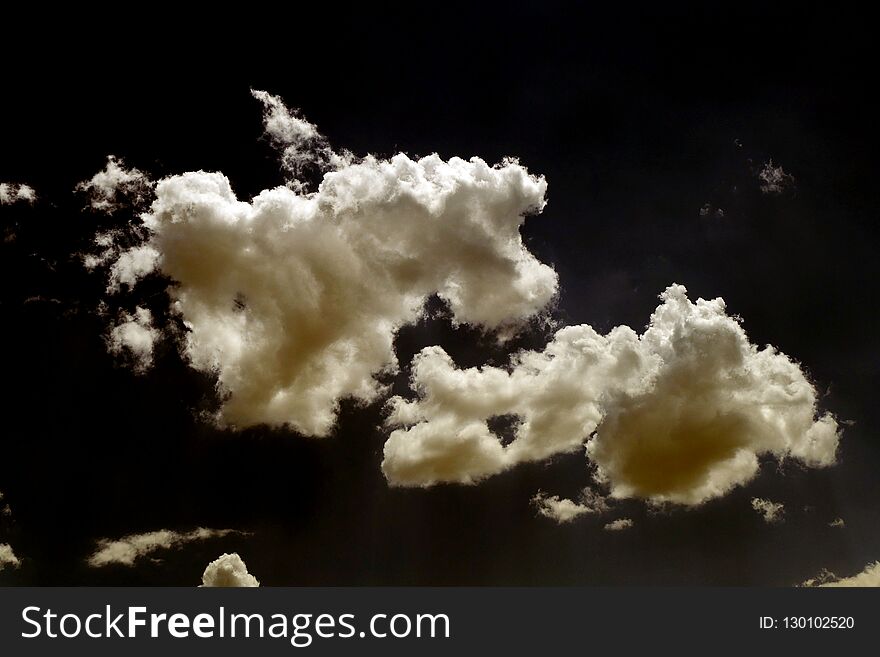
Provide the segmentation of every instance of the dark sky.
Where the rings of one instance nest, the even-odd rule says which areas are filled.
[[[4,30],[0,147],[0,181],[21,180],[37,188],[41,203],[0,207],[3,230],[15,226],[16,240],[1,245],[4,396],[0,487],[14,514],[0,520],[0,541],[12,544],[23,566],[0,571],[0,583],[40,585],[184,585],[197,583],[205,564],[224,551],[237,550],[264,585],[700,584],[719,585],[793,585],[826,569],[849,576],[880,557],[880,510],[877,305],[877,115],[873,37],[866,18],[800,6],[799,11],[577,11],[564,4],[542,3],[540,8],[420,6],[401,11],[374,6],[365,17],[340,10],[305,15],[282,9],[246,17],[228,15],[184,21],[173,14],[135,16],[105,28],[95,17],[58,16],[52,29],[36,17],[12,12]],[[72,254],[84,248],[100,222],[70,190],[115,154],[156,177],[198,169],[224,171],[241,199],[283,182],[274,153],[261,139],[260,109],[249,88],[268,89],[302,111],[335,144],[357,153],[479,156],[492,163],[512,154],[549,181],[548,207],[523,228],[531,252],[558,271],[562,289],[556,316],[565,324],[644,327],[662,289],[674,281],[686,285],[693,298],[723,296],[756,344],[772,343],[803,364],[824,395],[821,406],[846,421],[839,465],[822,471],[768,462],[753,483],[698,508],[651,512],[638,500],[617,505],[636,524],[627,532],[604,532],[597,517],[560,526],[537,516],[528,499],[540,488],[572,497],[590,481],[582,453],[520,466],[477,485],[390,490],[379,468],[384,438],[381,403],[360,409],[346,403],[333,437],[317,440],[281,430],[219,431],[199,421],[192,411],[213,406],[212,380],[189,369],[169,347],[159,353],[154,371],[140,378],[115,363],[102,344],[103,321],[94,313],[104,282],[84,272]],[[164,562],[94,569],[84,564],[97,539],[166,528],[187,531],[199,525],[252,531],[157,554]],[[441,343],[461,366],[505,361],[507,352],[476,333],[436,318],[400,331],[396,352],[404,365],[420,347]],[[771,158],[797,179],[796,190],[775,198],[759,193],[754,169]],[[787,522],[769,526],[748,505],[755,495],[786,503]],[[543,347],[548,335],[533,332],[511,346]],[[700,217],[705,203],[724,208],[724,217]],[[838,516],[847,520],[843,531],[826,526]],[[394,388],[406,392],[406,370]]]

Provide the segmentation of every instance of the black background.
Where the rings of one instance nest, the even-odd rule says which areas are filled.
[[[801,3],[795,9],[641,8],[634,4],[608,9],[566,3],[465,5],[440,4],[306,10],[290,5],[230,9],[119,5],[115,13],[9,11],[3,31],[0,118],[0,180],[29,182],[41,197],[37,206],[3,206],[2,260],[3,417],[0,483],[14,514],[0,521],[0,542],[9,542],[25,563],[0,575],[9,584],[195,584],[208,560],[236,549],[264,585],[553,584],[795,584],[825,568],[851,575],[880,557],[878,527],[877,292],[876,72],[871,22],[863,15]],[[823,393],[822,405],[846,421],[840,465],[820,472],[768,462],[754,483],[699,508],[652,512],[639,502],[619,503],[616,514],[558,526],[536,515],[528,500],[538,489],[573,497],[590,479],[583,454],[523,466],[473,487],[442,486],[428,491],[388,489],[380,472],[382,407],[344,408],[335,435],[320,441],[260,427],[235,434],[206,427],[193,413],[214,403],[211,380],[190,371],[168,345],[160,349],[153,373],[137,378],[106,354],[95,309],[105,281],[85,273],[74,256],[103,223],[71,189],[102,167],[109,152],[157,177],[197,169],[224,171],[242,199],[283,181],[274,154],[261,136],[260,108],[247,91],[252,87],[280,95],[316,124],[334,145],[356,153],[479,156],[493,163],[510,154],[549,180],[548,208],[523,229],[531,250],[561,274],[558,320],[607,330],[620,323],[642,328],[668,283],[684,283],[693,298],[723,296],[757,344],[772,343],[804,364]],[[159,554],[163,562],[91,570],[84,562],[98,538],[169,528],[184,531],[200,525],[254,532]],[[397,343],[401,364],[424,345],[443,344],[461,366],[504,361],[507,354],[474,332],[453,329],[441,317],[401,331]],[[771,157],[797,178],[797,190],[774,198],[760,193],[754,171]],[[769,527],[748,505],[754,495],[786,503],[787,522]],[[629,532],[603,532],[603,522],[625,515],[636,522]],[[513,345],[542,347],[547,337],[536,330]],[[700,217],[699,210],[707,201],[725,210],[724,217]],[[154,280],[141,289],[142,300],[162,289]],[[839,515],[847,521],[843,531],[826,525]],[[406,392],[405,370],[394,389]]]

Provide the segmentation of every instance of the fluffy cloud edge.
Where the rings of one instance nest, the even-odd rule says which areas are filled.
[[[237,553],[224,553],[215,560],[209,563],[203,574],[201,587],[259,587],[260,584],[256,577],[249,573],[246,565]]]

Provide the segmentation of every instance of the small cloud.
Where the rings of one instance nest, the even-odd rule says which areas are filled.
[[[607,531],[620,531],[625,530],[631,528],[634,524],[633,520],[626,518],[621,518],[608,523],[603,527]]]
[[[765,522],[771,524],[779,522],[783,520],[784,512],[784,504],[778,503],[756,497],[751,500],[751,505],[753,509],[762,515]]]
[[[160,332],[153,327],[151,313],[147,308],[137,307],[133,315],[123,312],[118,323],[111,328],[107,338],[108,350],[114,354],[127,353],[132,358],[134,371],[142,373],[152,366],[154,345],[160,336]]]
[[[4,543],[0,545],[0,572],[7,566],[10,566],[17,569],[21,563],[19,558],[15,554],[11,546]]]
[[[105,168],[97,173],[91,179],[78,183],[74,190],[88,193],[91,209],[111,214],[127,203],[135,205],[140,203],[149,196],[153,184],[147,175],[135,168],[129,169],[125,168],[123,160],[109,154]]]
[[[876,587],[880,586],[880,562],[875,562],[870,564],[860,573],[848,578],[840,578],[832,572],[824,569],[815,577],[807,580],[800,585],[804,587]]]
[[[536,506],[540,515],[554,520],[559,523],[567,523],[582,515],[600,513],[606,511],[608,507],[606,500],[602,495],[590,489],[585,489],[581,496],[580,501],[576,502],[570,499],[557,496],[548,496],[540,490],[532,499],[532,504]]]
[[[202,587],[260,587],[259,581],[248,572],[246,565],[237,553],[229,554],[225,553],[217,559],[208,564],[202,576]]]
[[[841,518],[837,518],[834,520],[827,524],[829,527],[838,528],[845,528],[845,521]]]
[[[6,183],[0,183],[0,205],[7,205],[22,202],[33,204],[36,199],[36,193],[33,187],[26,184]]]
[[[222,537],[237,532],[230,529],[219,530],[204,528],[198,528],[190,532],[182,533],[165,529],[147,533],[130,535],[114,540],[104,538],[97,541],[98,549],[86,560],[91,567],[101,567],[113,564],[133,566],[136,561],[161,549],[168,549],[181,546],[192,542]]]
[[[723,208],[718,208],[714,206],[710,203],[706,203],[700,208],[699,215],[702,217],[708,217],[712,216],[718,218],[723,218],[725,214]]]
[[[757,174],[759,181],[759,186],[762,193],[773,195],[778,195],[795,186],[795,178],[791,175],[785,172],[781,166],[774,166],[772,159],[770,159]]]

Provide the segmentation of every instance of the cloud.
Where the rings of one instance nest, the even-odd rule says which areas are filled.
[[[664,292],[645,332],[639,336],[629,327],[617,327],[603,337],[587,325],[561,328],[543,352],[523,351],[513,356],[509,368],[490,367],[459,369],[441,347],[427,347],[413,361],[411,386],[418,396],[414,400],[392,397],[388,422],[394,429],[385,444],[382,467],[389,484],[401,486],[428,486],[442,482],[473,483],[519,464],[585,448],[598,482],[608,486],[613,498],[640,498],[655,503],[701,504],[751,480],[758,470],[760,455],[796,459],[811,467],[833,465],[839,438],[837,423],[830,413],[817,417],[817,392],[794,361],[770,346],[759,348],[750,343],[738,320],[726,314],[723,299],[689,301],[684,286],[672,285]],[[486,419],[505,413],[519,416],[513,441],[505,445],[489,429]]]
[[[307,186],[299,179],[305,174],[309,173],[309,169],[315,169],[319,172],[345,167],[353,161],[353,156],[349,152],[336,153],[330,146],[327,140],[318,130],[316,126],[300,116],[298,110],[288,108],[280,98],[263,91],[251,89],[252,95],[264,105],[264,130],[271,143],[281,153],[281,165],[290,174],[289,187],[300,190]]]
[[[26,184],[8,183],[0,183],[0,205],[4,205],[13,204],[19,202],[26,202],[32,204],[36,201],[36,192],[32,187]]]
[[[845,521],[841,518],[837,518],[829,523],[828,522],[828,526],[834,528],[844,528],[845,526]]]
[[[532,499],[533,505],[537,508],[540,515],[554,520],[560,523],[567,523],[582,515],[602,513],[608,509],[605,498],[590,489],[585,489],[582,493],[580,501],[576,502],[570,499],[557,496],[549,496],[540,490]]]
[[[260,587],[259,581],[249,573],[245,564],[237,553],[227,554],[225,553],[207,566],[202,576],[202,587]]]
[[[519,231],[526,216],[544,208],[546,182],[511,159],[492,167],[479,158],[443,160],[435,154],[414,161],[402,153],[386,160],[368,156],[356,162],[336,161],[313,194],[283,187],[263,191],[249,202],[237,199],[227,178],[220,173],[190,172],[158,181],[150,211],[143,216],[148,238],[128,250],[114,247],[120,240],[111,236],[91,264],[109,266],[109,293],[121,291],[155,269],[174,281],[168,289],[175,312],[187,327],[182,351],[194,369],[216,374],[224,402],[215,420],[223,426],[287,425],[306,435],[326,436],[333,427],[340,400],[348,397],[367,404],[387,391],[374,377],[398,370],[393,344],[397,329],[420,319],[426,299],[436,293],[448,303],[456,322],[507,332],[543,310],[557,293],[557,274],[527,251]],[[310,128],[259,91],[257,95],[267,106],[268,133],[300,145],[316,138]]]
[[[608,523],[604,526],[604,530],[609,531],[620,531],[631,528],[634,524],[632,520],[628,518],[621,518]]]
[[[699,212],[700,217],[704,217],[713,216],[717,218],[723,218],[725,214],[724,210],[722,208],[718,208],[714,206],[710,203],[706,203],[701,208]]]
[[[795,186],[795,178],[791,175],[785,172],[781,166],[774,166],[771,158],[761,169],[757,174],[759,181],[759,187],[762,193],[772,195],[778,195]]]
[[[132,567],[136,561],[159,550],[175,548],[191,542],[223,537],[236,532],[229,529],[216,529],[198,528],[192,531],[183,533],[165,529],[147,533],[130,535],[114,540],[104,538],[97,541],[97,550],[86,560],[91,567],[101,567],[113,564],[119,564]]]
[[[123,160],[109,154],[105,168],[97,173],[90,179],[77,184],[75,190],[86,193],[89,197],[90,207],[94,210],[111,214],[117,210],[125,204],[137,204],[145,200],[149,195],[153,184],[147,175],[135,168],[129,169],[125,168]]]
[[[765,522],[771,524],[781,522],[784,516],[784,504],[778,503],[756,497],[751,500],[751,505],[754,510],[761,514]]]
[[[808,587],[876,587],[880,586],[880,562],[875,562],[866,566],[862,572],[849,578],[840,578],[833,573],[827,570],[822,570],[817,577],[806,580],[801,586]]]
[[[19,558],[15,554],[11,546],[4,543],[0,545],[0,572],[7,566],[10,566],[17,569],[21,563]]]
[[[108,349],[113,354],[127,354],[131,357],[134,369],[138,372],[144,372],[152,365],[154,345],[160,336],[160,332],[152,325],[152,315],[148,309],[141,307],[136,307],[134,315],[122,311],[118,321],[110,330],[107,337]]]

